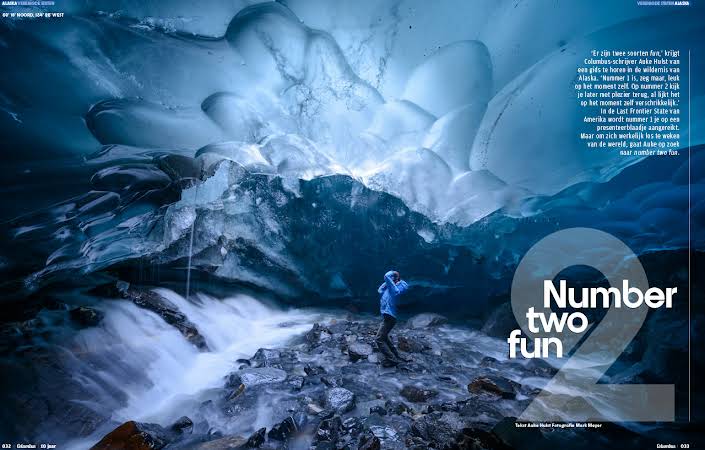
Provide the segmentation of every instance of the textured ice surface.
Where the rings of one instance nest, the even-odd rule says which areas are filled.
[[[119,144],[151,148],[198,148],[209,143],[224,140],[223,134],[214,123],[207,118],[200,109],[188,109],[184,110],[170,109],[138,100],[109,100],[96,105],[88,112],[86,120],[89,128],[99,141],[104,144]]]
[[[434,116],[412,102],[404,100],[400,101],[390,101],[378,108],[367,132],[384,141],[384,146],[390,151],[398,150],[405,147],[417,145],[426,131],[435,120]]]
[[[486,102],[476,102],[461,106],[449,112],[438,119],[429,130],[423,141],[423,146],[432,149],[438,154],[456,171],[464,171],[469,169],[470,154],[476,133],[486,110]]]
[[[410,148],[400,151],[387,159],[371,174],[367,176],[367,184],[373,188],[388,191],[404,200],[410,206],[427,214],[431,214],[439,208],[444,200],[448,184],[452,176],[452,171],[446,162],[434,152],[424,148]]]
[[[570,7],[549,2],[425,2],[420,0],[343,3],[291,0],[258,4],[249,1],[194,3],[129,2],[117,12],[107,2],[66,4],[74,14],[61,21],[34,23],[20,21],[0,27],[0,55],[15,65],[0,75],[0,132],[8,162],[7,181],[15,211],[41,210],[12,222],[5,255],[31,245],[31,259],[2,263],[32,287],[75,270],[91,272],[137,258],[179,268],[190,265],[213,274],[283,292],[314,292],[326,285],[340,295],[356,284],[350,274],[369,254],[331,269],[307,266],[307,260],[328,261],[329,242],[354,236],[361,251],[371,251],[365,241],[381,232],[392,233],[381,221],[402,228],[413,212],[422,212],[428,222],[414,222],[407,242],[422,254],[431,247],[447,274],[457,257],[448,247],[466,246],[479,254],[491,254],[498,265],[482,269],[499,277],[535,237],[558,226],[599,226],[625,239],[638,250],[686,246],[687,201],[685,156],[652,162],[587,151],[577,139],[580,120],[573,85],[576,67],[593,48],[638,48],[702,46],[703,23],[697,9],[644,8],[600,2]],[[691,83],[692,123],[681,131],[696,145],[703,142],[703,84]],[[704,219],[705,203],[694,196],[689,211],[694,222]],[[691,194],[702,196],[702,174],[694,167]],[[443,231],[458,225],[468,233],[450,238]],[[691,73],[703,73],[703,61],[692,60]],[[426,283],[435,288],[444,284],[434,274]],[[45,192],[42,205],[31,204],[37,192]],[[329,240],[323,243],[306,230],[316,230]],[[350,244],[336,249],[347,256],[355,247]],[[536,29],[535,24],[552,19],[556,24]],[[380,213],[372,219],[362,206]],[[388,194],[404,201],[393,206]]]
[[[450,44],[439,49],[431,55],[411,73],[401,97],[417,104],[438,117],[443,115],[462,105],[470,103],[485,103],[490,97],[492,89],[492,65],[489,53],[485,45],[478,41],[461,41]]]
[[[500,89],[517,76],[547,55],[559,50],[575,39],[609,27],[622,25],[624,29],[628,29],[630,20],[663,12],[653,8],[644,8],[633,2],[616,2],[609,0],[598,0],[584,3],[580,2],[569,3],[540,0],[529,2],[514,2],[510,1],[498,2],[491,20],[487,21],[480,38],[488,47],[491,53],[495,71],[496,88]],[[536,24],[547,24],[538,29]]]

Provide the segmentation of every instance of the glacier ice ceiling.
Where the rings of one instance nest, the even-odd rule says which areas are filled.
[[[669,162],[676,174],[668,178],[657,169],[646,187],[631,182],[632,190],[604,189],[605,183],[629,184],[623,169],[657,165],[609,152],[589,153],[576,141],[580,115],[571,91],[575,68],[588,51],[618,41],[623,48],[699,46],[704,23],[697,14],[599,2],[568,7],[547,2],[445,2],[437,8],[419,1],[344,3],[293,0],[284,2],[212,2],[204,11],[188,2],[127,2],[114,11],[108,2],[73,2],[67,20],[39,23],[28,20],[3,23],[1,53],[13,66],[3,71],[0,123],[8,166],[5,219],[11,219],[7,246],[31,247],[33,256],[18,261],[6,252],[4,269],[20,275],[22,286],[30,291],[70,271],[94,272],[139,257],[161,264],[184,260],[224,278],[273,287],[241,252],[256,250],[267,263],[315,291],[319,288],[302,269],[308,257],[303,249],[294,250],[303,226],[324,228],[334,242],[348,237],[344,215],[354,212],[358,197],[370,202],[368,188],[398,198],[404,214],[419,213],[428,219],[428,231],[415,233],[419,246],[456,246],[441,230],[462,226],[477,253],[486,254],[505,233],[517,235],[527,221],[575,223],[613,230],[642,250],[686,245],[681,219],[690,206],[698,246],[704,209],[700,151],[702,115],[697,107],[688,130],[696,163],[689,206],[686,199],[685,156]],[[350,209],[326,222],[319,214],[323,193],[306,194],[313,186],[334,185],[344,177]],[[504,248],[510,266],[536,235],[524,236],[524,246]],[[334,285],[347,286],[344,274],[321,266],[313,272],[327,272]],[[693,84],[690,95],[693,106],[702,104],[703,85]],[[561,25],[532,31],[537,18]],[[447,24],[448,17],[463,17],[464,23]],[[702,62],[694,61],[691,72],[702,71]],[[318,204],[304,214],[301,204]],[[289,207],[301,215],[294,224]],[[256,192],[261,183],[276,184]]]
[[[689,122],[681,133],[690,138],[677,157],[624,158],[613,152],[588,152],[578,140],[581,115],[573,90],[574,71],[594,48],[670,48],[705,55],[705,8],[696,1],[692,8],[641,8],[633,1],[388,0],[284,0],[145,1],[63,0],[65,19],[0,21],[0,144],[3,150],[3,236],[0,247],[3,300],[12,321],[54,299],[81,304],[85,293],[119,281],[172,288],[171,300],[185,309],[194,293],[224,296],[242,290],[263,293],[291,306],[329,306],[371,311],[378,299],[369,288],[388,267],[398,267],[412,283],[411,309],[444,311],[460,319],[483,319],[507,298],[515,266],[532,244],[553,231],[571,227],[594,227],[619,237],[641,257],[654,284],[683,283],[688,279],[687,248],[699,254],[705,247],[705,105],[705,60],[695,57],[681,83],[689,84]],[[109,304],[108,334],[99,339],[126,339],[131,370],[155,357],[128,339],[138,328],[156,325],[127,306]],[[252,334],[265,330],[274,337],[251,345],[280,344],[279,333],[261,306],[251,306],[257,319]],[[218,322],[222,304],[203,294],[197,316],[203,323]],[[156,326],[170,352],[193,352],[169,327]],[[654,371],[666,356],[653,353],[640,370]],[[32,435],[31,423],[17,433]],[[647,331],[657,334],[659,321]]]

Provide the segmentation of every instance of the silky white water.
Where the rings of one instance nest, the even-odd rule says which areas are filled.
[[[104,303],[105,318],[98,327],[83,330],[78,333],[70,349],[77,374],[94,394],[97,402],[105,407],[113,406],[112,419],[118,422],[133,420],[168,425],[180,416],[192,414],[201,403],[203,394],[209,389],[223,387],[225,375],[238,367],[237,358],[250,358],[259,348],[277,347],[285,344],[288,340],[309,330],[313,323],[324,318],[317,313],[296,309],[284,310],[273,307],[246,295],[218,299],[202,294],[193,295],[190,301],[168,289],[158,289],[158,293],[174,304],[196,326],[207,342],[210,351],[200,352],[174,328],[153,312],[139,308],[130,302],[118,301]],[[73,442],[70,448],[85,448],[95,443],[106,432],[102,429],[89,439]]]

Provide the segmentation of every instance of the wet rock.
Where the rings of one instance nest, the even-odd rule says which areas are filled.
[[[315,323],[312,328],[312,329],[307,332],[305,336],[305,340],[311,347],[315,347],[330,340],[332,338],[332,334],[330,330],[323,326],[318,323]]]
[[[465,449],[490,450],[513,450],[513,448],[508,445],[493,433],[477,428],[464,428],[458,439],[457,448]]]
[[[383,443],[387,441],[397,441],[399,438],[398,434],[392,427],[386,426],[374,425],[369,427],[372,434],[376,437]]]
[[[407,325],[411,328],[415,329],[419,329],[442,325],[448,322],[447,318],[441,315],[433,313],[423,313],[415,316],[408,320]]]
[[[342,429],[342,423],[341,418],[337,416],[332,418],[321,421],[316,431],[314,438],[314,442],[320,443],[321,442],[326,442],[335,443],[338,439]]]
[[[69,311],[69,315],[72,320],[77,324],[83,327],[93,327],[98,325],[102,320],[104,316],[102,312],[89,307],[84,306],[80,306]]]
[[[128,421],[119,426],[105,436],[96,444],[90,450],[143,450],[160,449],[167,445],[171,440],[167,432],[160,426],[156,424],[142,423],[132,421]]]
[[[558,370],[545,361],[537,358],[531,358],[528,362],[524,367],[527,371],[528,370],[535,375],[545,377],[551,377],[556,374]]]
[[[450,412],[457,412],[459,411],[461,406],[459,403],[455,402],[445,402],[440,405],[440,410]]]
[[[486,356],[481,359],[481,360],[479,364],[481,367],[494,367],[497,365],[498,361],[497,359],[490,356]]]
[[[516,417],[505,417],[493,427],[492,434],[496,436],[505,443],[514,448],[520,448],[530,450],[536,450],[546,448],[547,444],[541,432],[538,428],[517,428],[515,425],[516,421]]]
[[[133,287],[127,283],[118,281],[117,290],[123,298],[131,300],[135,305],[153,312],[160,316],[167,323],[175,327],[188,341],[201,350],[207,351],[208,347],[203,336],[200,333],[194,324],[190,322],[184,314],[180,312],[176,306],[155,292]]]
[[[308,364],[306,364],[303,369],[307,376],[314,376],[319,375],[327,373],[326,372],[324,368],[320,366],[312,366]]]
[[[378,363],[383,359],[380,355],[380,354],[376,352],[370,355],[369,355],[367,359],[369,362],[377,364]]]
[[[321,376],[320,378],[322,383],[328,387],[341,387],[343,382],[341,376]]]
[[[298,390],[302,389],[304,382],[304,378],[301,376],[292,376],[287,379],[287,383],[291,388],[295,390]]]
[[[347,348],[349,357],[352,362],[355,362],[362,359],[365,359],[373,353],[373,349],[371,345],[364,343],[359,342],[355,342],[347,345],[349,346]]]
[[[355,407],[355,395],[350,390],[343,388],[338,387],[327,390],[326,394],[326,402],[327,406],[334,410],[339,414],[342,414],[351,410]]]
[[[479,421],[486,422],[490,421],[497,422],[505,416],[496,406],[496,402],[488,401],[479,397],[475,397],[459,402],[458,401],[459,411],[459,415],[467,419],[468,421],[475,422]]]
[[[237,375],[239,376],[241,383],[245,385],[246,388],[248,388],[263,384],[268,384],[282,382],[286,380],[287,376],[286,372],[280,369],[268,367],[262,367],[260,368],[249,368],[241,370]]]
[[[192,433],[194,424],[190,418],[186,416],[182,416],[175,422],[170,426],[170,429],[178,433],[184,434],[188,434]]]
[[[265,438],[266,428],[260,428],[247,439],[245,446],[249,448],[258,448],[264,444]]]
[[[427,346],[422,342],[418,339],[403,336],[399,336],[397,340],[397,345],[398,349],[404,352],[411,353],[419,353],[424,351]]]
[[[347,417],[342,423],[343,429],[349,434],[353,436],[357,436],[362,432],[363,428],[363,420],[359,417]]]
[[[387,415],[387,410],[381,405],[377,405],[370,408],[370,414],[377,414],[381,416]]]
[[[405,444],[409,450],[426,450],[430,447],[428,443],[422,439],[416,436],[407,437]]]
[[[358,450],[380,450],[381,446],[380,439],[372,433],[368,433],[360,436],[359,441]]]
[[[406,412],[411,412],[411,408],[403,402],[388,400],[385,403],[385,410],[391,414],[400,415]]]
[[[297,431],[296,425],[294,419],[291,417],[287,417],[286,419],[279,423],[273,426],[267,435],[271,439],[282,441],[286,441],[293,433]]]
[[[237,436],[229,436],[225,437],[221,437],[217,439],[208,442],[202,443],[194,447],[193,446],[194,450],[231,450],[242,449],[247,441],[243,437]]]
[[[306,410],[309,414],[313,415],[317,415],[321,414],[324,410],[324,408],[314,403],[308,403],[306,406]]]
[[[425,402],[434,397],[438,395],[438,391],[431,389],[427,389],[421,388],[411,385],[406,385],[401,389],[400,393],[403,397],[412,402],[416,403],[420,403]]]
[[[245,385],[241,383],[227,395],[227,400],[232,400],[242,395],[245,390]]]
[[[517,383],[500,376],[489,375],[487,376],[482,376],[475,379],[467,386],[468,392],[475,394],[488,393],[498,395],[503,398],[512,399],[516,397],[516,389],[519,385]]]
[[[453,448],[459,430],[454,429],[450,424],[442,420],[442,413],[432,413],[434,414],[423,415],[412,423],[411,430],[412,434],[421,438],[426,441],[433,443],[433,447],[441,449],[446,449]]]
[[[260,348],[250,360],[250,365],[253,367],[269,367],[277,361],[281,356],[281,352],[278,350],[274,350],[270,349]]]

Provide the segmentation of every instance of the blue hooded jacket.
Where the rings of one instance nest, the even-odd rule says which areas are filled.
[[[380,313],[389,315],[396,318],[396,308],[397,298],[408,289],[408,284],[402,280],[397,284],[394,283],[393,278],[394,271],[388,271],[384,277],[385,280],[378,289],[378,293],[382,294],[380,301]]]

